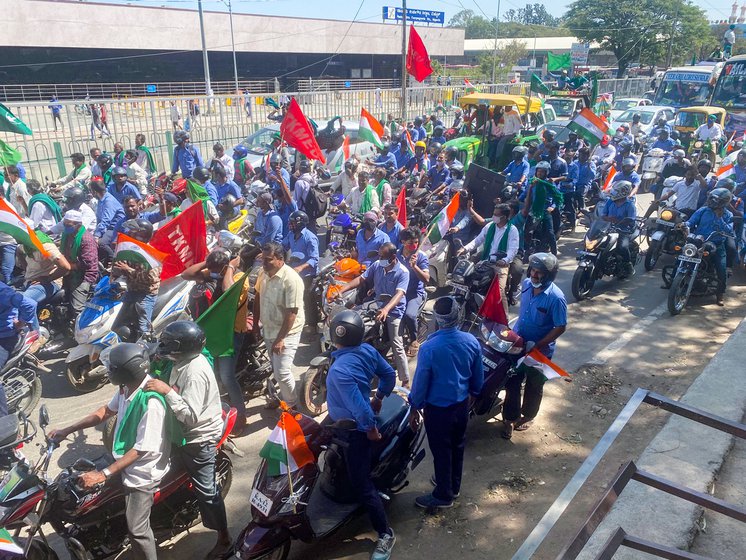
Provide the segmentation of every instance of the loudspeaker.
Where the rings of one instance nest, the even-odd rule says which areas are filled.
[[[475,211],[483,217],[488,218],[492,215],[495,205],[495,200],[505,184],[505,177],[496,172],[473,163],[472,163],[467,171],[464,185],[471,195],[473,200],[473,204]]]

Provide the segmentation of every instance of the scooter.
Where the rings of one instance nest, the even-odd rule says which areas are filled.
[[[346,473],[344,455],[347,443],[335,434],[339,430],[355,430],[354,422],[345,419],[330,426],[323,426],[307,416],[297,415],[298,422],[316,461],[288,474],[270,477],[266,460],[262,461],[255,476],[250,498],[252,519],[239,535],[230,557],[239,560],[259,559],[266,560],[285,560],[293,540],[312,542],[329,536],[359,513],[362,508],[355,498]],[[385,501],[408,485],[407,475],[426,457],[423,447],[424,433],[421,422],[414,431],[410,428],[409,418],[412,411],[407,401],[408,390],[397,388],[389,397],[384,398],[382,408],[375,420],[383,439],[373,444],[371,467],[372,480]]]
[[[73,388],[82,393],[87,393],[98,389],[108,382],[105,369],[99,359],[102,350],[122,341],[131,341],[133,329],[137,317],[120,315],[123,305],[122,298],[126,285],[122,278],[112,283],[109,276],[105,276],[96,285],[93,297],[86,303],[83,311],[75,320],[75,339],[78,345],[71,350],[66,359],[66,376]],[[169,323],[186,317],[190,291],[194,283],[175,277],[161,283],[152,317],[153,333],[158,334]]]
[[[656,183],[663,169],[667,155],[670,155],[661,148],[653,148],[646,153],[642,162],[642,174],[641,179],[640,192],[646,192],[650,190],[650,186]]]
[[[29,353],[29,349],[39,337],[39,332],[27,330],[22,330],[17,343],[4,366],[0,370],[0,380],[6,395],[8,410],[12,415],[19,411],[26,415],[30,414],[40,399],[42,392],[42,384],[38,370],[38,361],[36,357]]]
[[[113,481],[85,491],[77,485],[78,478],[82,473],[103,468],[112,461],[104,457],[93,461],[81,458],[65,468],[52,480],[47,477],[47,470],[58,444],[46,436],[46,428],[50,423],[48,409],[42,404],[39,415],[39,425],[45,433],[46,447],[38,461],[33,465],[25,461],[18,461],[0,484],[0,526],[9,531],[22,547],[24,558],[58,559],[44,533],[44,526],[48,523],[63,540],[71,557],[75,560],[102,559],[119,553],[127,546],[127,527],[125,517],[125,501],[122,484]],[[199,521],[199,510],[189,475],[184,469],[172,467],[162,481],[155,495],[150,520],[156,539],[161,542],[188,530]],[[234,408],[224,413],[223,435],[217,446],[216,477],[222,496],[227,495],[232,481],[232,462],[221,448],[235,423],[236,413]],[[23,530],[25,541],[18,538]]]

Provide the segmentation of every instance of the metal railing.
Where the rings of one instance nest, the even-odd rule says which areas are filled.
[[[262,127],[274,123],[268,116],[275,110],[267,102],[268,96],[278,102],[282,96],[295,97],[306,115],[322,126],[330,118],[339,116],[346,120],[358,121],[361,107],[365,107],[376,117],[384,121],[389,113],[399,118],[401,89],[397,88],[362,90],[349,89],[246,96],[216,95],[209,98],[203,95],[143,97],[125,99],[95,98],[84,101],[60,101],[62,125],[54,121],[49,102],[11,102],[6,104],[16,116],[29,125],[34,132],[33,137],[0,132],[0,139],[19,149],[31,177],[39,179],[61,177],[69,166],[68,155],[76,152],[87,153],[93,146],[112,152],[114,142],[121,142],[125,150],[134,147],[135,135],[142,133],[153,153],[159,170],[170,169],[173,150],[172,131],[185,126],[188,117],[192,141],[206,154],[211,154],[213,143],[220,142],[229,149]],[[448,109],[467,91],[463,85],[408,88],[408,101],[406,119],[411,120],[414,116],[432,112],[440,105]],[[528,84],[480,84],[479,91],[494,93],[527,94]],[[107,112],[107,132],[100,131],[93,125],[88,106],[92,103],[103,104]],[[641,86],[623,80],[611,80],[610,86],[619,87],[624,97],[632,95]],[[190,103],[196,100],[201,112],[196,117],[189,112]],[[172,102],[180,116],[175,125],[171,118]]]

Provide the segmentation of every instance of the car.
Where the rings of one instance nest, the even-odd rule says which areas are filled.
[[[671,122],[674,117],[675,112],[674,108],[666,106],[657,106],[649,105],[647,106],[639,106],[625,111],[617,118],[612,120],[609,127],[609,134],[613,135],[617,128],[623,124],[628,124],[632,122],[632,118],[635,113],[640,114],[641,118],[640,121],[643,126],[642,130],[645,135],[650,135],[658,120],[662,117]]]
[[[611,117],[613,121],[625,111],[634,109],[637,107],[648,106],[652,104],[650,100],[643,98],[621,98],[614,101],[611,107]]]
[[[548,105],[554,109],[556,116],[560,118],[570,117],[584,108],[589,107],[590,101],[587,95],[557,95],[561,92],[553,92],[551,97],[545,98],[545,106]]]
[[[537,135],[541,136],[541,135],[545,129],[549,129],[555,132],[556,134],[555,140],[561,144],[567,141],[569,136],[569,131],[566,127],[571,121],[568,119],[555,119],[557,120],[550,121],[545,124],[540,126],[537,130]]]

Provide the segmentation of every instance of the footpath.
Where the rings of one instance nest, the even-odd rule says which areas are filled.
[[[684,500],[642,484],[631,481],[578,557],[583,560],[593,560],[609,537],[618,527],[622,527],[628,534],[657,543],[714,558],[743,558],[746,552],[746,524],[702,508]],[[635,463],[639,468],[697,491],[710,494],[742,507],[746,504],[746,491],[743,486],[746,469],[746,441],[677,415],[672,416]],[[742,422],[746,411],[746,368],[743,351],[746,346],[746,320],[744,320],[688,389],[681,402],[733,421]],[[651,558],[651,556],[622,547],[614,556],[615,560]],[[702,332],[702,344],[707,344],[707,333]]]

